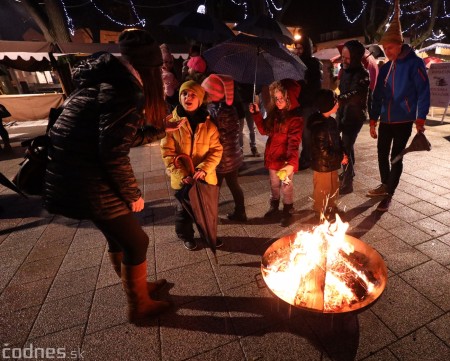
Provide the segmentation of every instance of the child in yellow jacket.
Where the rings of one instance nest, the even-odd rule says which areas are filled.
[[[168,133],[161,141],[161,152],[167,171],[171,178],[171,187],[175,190],[181,189],[184,184],[191,181],[190,177],[197,180],[199,179],[213,185],[217,185],[217,176],[215,170],[222,157],[223,148],[219,140],[219,131],[210,119],[209,114],[203,104],[205,90],[195,81],[190,80],[182,84],[179,91],[180,103],[166,119],[166,125],[172,123],[176,124],[183,123],[176,131]],[[175,228],[178,238],[184,242],[184,246],[189,250],[193,250],[197,248],[194,238],[193,222],[189,215],[178,203],[175,220]],[[193,162],[195,170],[195,174],[189,174],[188,169],[183,163],[179,161],[181,168],[175,168],[174,159],[178,154],[186,154],[190,156]]]

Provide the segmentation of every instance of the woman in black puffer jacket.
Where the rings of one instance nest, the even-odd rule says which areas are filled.
[[[44,205],[49,212],[77,219],[90,219],[100,229],[107,239],[110,258],[117,274],[121,277],[128,300],[128,316],[130,321],[160,313],[170,305],[166,302],[152,300],[148,293],[164,284],[165,280],[147,283],[146,253],[149,240],[133,213],[144,209],[144,202],[130,163],[129,152],[133,145],[164,137],[165,133],[153,127],[147,127],[147,134],[142,134],[144,114],[149,120],[162,120],[165,116],[165,107],[160,69],[162,59],[159,46],[146,31],[135,29],[129,29],[120,34],[119,41],[123,59],[119,59],[108,53],[95,54],[75,68],[73,78],[78,88],[70,98],[50,131],[51,147],[45,181]]]
[[[239,117],[236,108],[232,105],[234,100],[234,81],[230,76],[219,74],[212,74],[202,82],[202,86],[208,95],[208,100],[212,102],[208,104],[208,110],[211,116],[212,121],[216,124],[220,134],[220,142],[223,147],[223,154],[220,162],[216,169],[219,188],[225,178],[235,203],[235,208],[234,212],[227,215],[228,219],[244,222],[247,221],[244,200],[244,195],[238,181],[238,171],[243,162],[243,155],[241,151],[239,140],[240,127],[239,122]]]

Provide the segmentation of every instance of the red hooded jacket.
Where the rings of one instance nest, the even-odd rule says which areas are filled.
[[[276,108],[273,110],[276,114],[276,120],[273,127],[270,131],[266,131],[264,127],[265,120],[260,112],[253,114],[253,119],[261,135],[268,135],[265,151],[265,167],[268,169],[278,170],[289,164],[294,167],[294,172],[298,171],[299,146],[301,142],[303,127],[303,119],[301,115],[299,104],[297,100],[300,93],[300,85],[295,81],[291,79],[284,79],[279,82],[287,90],[287,94],[291,105],[289,111],[281,111]],[[284,122],[279,121],[280,118],[285,118]]]

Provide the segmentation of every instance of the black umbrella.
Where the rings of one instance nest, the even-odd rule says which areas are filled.
[[[274,81],[289,78],[296,80],[300,80],[304,78],[306,67],[299,57],[290,52],[288,49],[276,40],[249,36],[244,34],[240,34],[233,38],[219,44],[205,51],[203,55],[211,71],[232,76],[235,81],[248,84],[254,84],[254,89],[259,85],[268,85]]]
[[[261,37],[274,39],[282,43],[287,44],[291,44],[294,42],[294,38],[292,34],[285,25],[267,15],[262,14],[257,16],[250,16],[246,19],[242,21],[232,29]]]
[[[226,24],[219,20],[209,15],[196,12],[197,11],[187,11],[174,14],[160,24],[174,30],[187,37],[202,43],[214,43],[226,40],[234,36],[234,34],[230,28],[228,28]]]
[[[17,186],[4,175],[0,172],[0,184],[10,189],[26,198],[28,198]]]
[[[175,196],[180,202],[195,223],[202,238],[210,248],[215,256],[217,237],[218,213],[219,187],[200,180],[194,180],[192,184],[186,184],[180,190],[175,193]],[[174,163],[177,168],[180,167],[179,162],[183,159],[184,163],[187,167],[190,174],[193,175],[195,170],[191,158],[185,154],[180,154],[175,158]]]
[[[431,145],[430,143],[423,132],[417,132],[413,139],[412,140],[409,146],[405,148],[402,152],[393,159],[391,160],[391,164],[393,164],[397,162],[401,159],[402,159],[404,155],[410,152],[417,151],[430,151],[431,149]]]

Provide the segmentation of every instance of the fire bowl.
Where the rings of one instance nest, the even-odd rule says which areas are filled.
[[[293,297],[291,293],[288,297],[282,289],[281,293],[276,280],[273,289],[270,284],[274,285],[273,279],[268,283],[268,278],[272,272],[270,267],[284,259],[288,259],[292,250],[292,245],[298,234],[293,234],[281,238],[277,240],[267,248],[262,258],[261,267],[262,276],[268,288],[275,296],[296,307],[304,310],[322,313],[342,313],[356,311],[365,308],[374,302],[382,293],[385,288],[387,281],[387,268],[380,254],[374,249],[362,241],[354,237],[347,235],[344,236],[344,241],[353,247],[353,251],[345,256],[346,261],[350,262],[363,276],[368,278],[371,282],[370,290],[360,286],[358,280],[354,281],[349,281],[354,287],[356,295],[355,300],[336,305],[332,307],[326,307],[324,300],[325,287],[327,276],[318,277],[316,276],[310,276],[313,286],[308,290],[309,298],[316,299],[309,304],[299,300],[298,296]],[[295,276],[287,283],[291,283],[295,286],[302,282],[299,278]],[[328,274],[323,271],[323,267],[320,268],[318,273]],[[317,281],[317,278],[322,278],[322,281]]]

